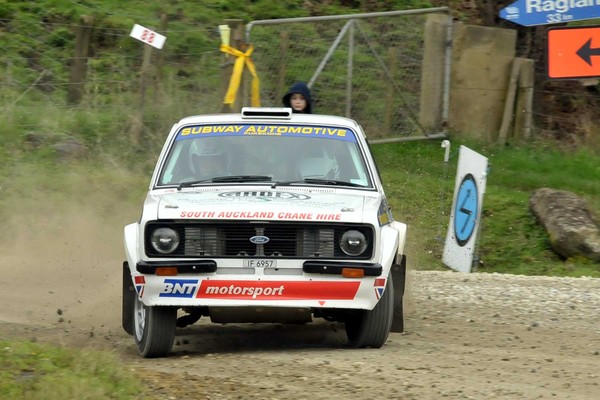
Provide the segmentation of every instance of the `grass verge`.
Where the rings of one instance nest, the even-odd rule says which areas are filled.
[[[134,374],[123,367],[112,353],[60,348],[30,341],[11,341],[1,340],[0,345],[0,391],[4,400],[42,399],[46,400],[83,399],[121,399],[125,400],[141,398],[144,391],[139,379]]]
[[[600,265],[584,258],[562,259],[552,251],[547,233],[529,210],[529,198],[537,188],[547,187],[573,192],[585,200],[592,211],[600,210],[600,158],[593,152],[583,149],[568,153],[540,144],[523,147],[510,147],[501,148],[473,143],[464,144],[488,158],[489,170],[484,198],[477,254],[479,261],[477,271],[532,275],[565,276],[577,277],[582,276],[600,277]],[[409,225],[408,242],[410,263],[414,269],[446,269],[441,260],[452,202],[460,143],[452,143],[448,165],[443,162],[444,152],[439,141],[421,141],[372,145],[395,217]]]

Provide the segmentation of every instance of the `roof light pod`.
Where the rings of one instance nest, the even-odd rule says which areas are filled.
[[[262,107],[258,108],[254,107],[243,107],[242,110],[241,115],[243,119],[251,119],[255,118],[268,119],[285,119],[289,120],[292,116],[292,108],[270,108]]]

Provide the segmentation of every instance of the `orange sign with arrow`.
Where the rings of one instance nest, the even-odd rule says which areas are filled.
[[[553,28],[548,30],[547,44],[547,74],[550,79],[574,79],[600,77],[600,26],[581,26],[579,27],[567,27]]]

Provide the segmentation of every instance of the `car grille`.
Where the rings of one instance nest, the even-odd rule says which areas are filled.
[[[359,224],[329,224],[325,223],[319,224],[267,222],[233,222],[195,221],[191,223],[187,221],[163,221],[147,223],[145,231],[145,246],[146,254],[150,257],[182,257],[205,258],[228,257],[228,258],[243,257],[319,258],[354,259],[370,259],[373,252],[373,242],[374,232],[371,225]],[[176,251],[167,255],[156,252],[150,243],[150,236],[154,230],[163,227],[168,227],[177,231],[180,237],[180,244]],[[344,232],[351,229],[361,231],[365,236],[369,244],[367,249],[361,256],[351,257],[342,252],[339,246],[339,239]],[[258,236],[269,238],[268,243],[256,244],[249,240]]]

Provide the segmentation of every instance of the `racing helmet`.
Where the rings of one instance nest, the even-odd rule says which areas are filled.
[[[303,179],[309,178],[326,179],[338,179],[339,175],[339,167],[337,161],[334,156],[322,148],[315,148],[313,147],[302,155],[298,166],[300,174]]]
[[[191,156],[192,170],[196,172],[197,178],[207,178],[226,175],[227,163],[227,156],[224,150],[208,139],[196,139],[190,148]]]

